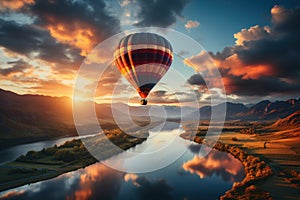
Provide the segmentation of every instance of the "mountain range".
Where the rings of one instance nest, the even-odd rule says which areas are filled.
[[[65,97],[55,97],[36,95],[20,95],[13,92],[0,89],[0,148],[17,144],[42,140],[58,137],[77,135],[74,123],[72,109],[72,99]],[[131,106],[121,103],[113,104],[113,110],[110,104],[96,104],[93,102],[85,102],[80,109],[82,117],[88,121],[90,116],[85,111],[85,104],[94,104],[96,113],[101,125],[108,125],[104,128],[109,128],[110,124],[117,120],[121,123],[127,123],[131,117],[133,121],[138,120],[147,120],[150,115],[151,120],[156,119],[158,120],[163,118],[173,119],[177,119],[184,115],[184,119],[193,119],[200,114],[200,119],[210,119],[212,106],[205,106],[199,109],[189,107],[167,106]],[[284,118],[297,111],[300,110],[300,99],[290,99],[286,101],[279,101],[271,102],[266,100],[250,106],[239,103],[226,103],[227,110],[226,115],[226,119],[253,120],[274,120]],[[217,112],[225,105],[220,104],[213,107]]]
[[[225,103],[226,105],[226,119],[229,120],[273,120],[284,118],[297,111],[300,110],[300,98],[298,99],[291,99],[284,101],[277,101],[273,102],[266,100],[260,102],[249,107],[243,104],[239,103],[232,103],[228,102],[214,106],[212,107],[217,113],[221,111]],[[212,106],[205,106],[199,109],[201,119],[210,119],[211,112]],[[194,115],[199,114],[194,112],[195,113],[190,114],[190,118],[193,118]]]

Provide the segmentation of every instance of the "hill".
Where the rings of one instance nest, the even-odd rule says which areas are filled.
[[[255,119],[275,120],[279,119],[284,118],[300,109],[300,99],[290,99],[286,101],[279,101],[271,102],[268,100],[262,101],[258,103],[251,107],[250,108],[248,112],[244,113],[243,117],[246,119]]]
[[[300,125],[300,110],[297,111],[286,117],[282,119],[277,120],[272,126],[275,127],[299,127]]]
[[[35,95],[18,95],[18,94],[0,89],[0,147],[10,146],[11,145],[48,139],[58,137],[76,135],[75,128],[73,124],[71,101],[69,98],[63,97],[54,97]]]
[[[53,97],[37,95],[21,95],[0,89],[0,148],[12,145],[66,136],[77,135],[74,123],[72,109],[72,99],[65,97]],[[158,121],[166,118],[174,120],[183,116],[184,119],[193,120],[200,115],[200,120],[205,120],[210,119],[212,106],[206,106],[195,111],[195,108],[188,107],[168,106],[131,106],[121,103],[115,103],[113,107],[109,104],[96,104],[93,102],[82,102],[76,109],[85,120],[89,122],[95,109],[97,117],[101,123],[101,127],[105,129],[114,126],[116,119],[119,124],[127,124],[133,121],[137,124],[143,124],[150,120]],[[223,104],[215,105],[213,107],[217,112],[221,112],[224,105],[227,107],[226,120],[275,120],[282,119],[278,124],[293,123],[297,121],[294,117],[299,115],[292,115],[287,119],[283,119],[300,110],[300,99],[290,99],[286,101],[278,101],[272,102],[267,100],[251,105],[244,106],[244,104],[227,102]],[[87,133],[95,133],[98,128],[98,123],[94,126],[88,125]],[[93,104],[88,108],[92,108],[91,112],[87,112],[86,106]]]
[[[65,97],[55,97],[36,95],[21,95],[8,91],[0,89],[0,148],[14,145],[67,136],[78,135],[74,123],[72,109],[72,99]],[[142,124],[146,121],[150,120],[149,115],[151,115],[151,120],[159,120],[163,117],[167,116],[169,118],[175,117],[176,118],[180,117],[181,112],[187,113],[191,110],[189,107],[181,108],[174,106],[165,106],[165,114],[161,106],[144,107],[138,106],[131,106],[121,103],[115,103],[112,110],[111,104],[97,104],[93,102],[87,101],[77,104],[76,110],[84,121],[84,125],[78,125],[88,134],[97,133],[99,125],[90,123],[95,109],[97,119],[100,123],[102,129],[108,129],[115,128],[115,119],[118,119],[118,124],[127,124],[133,121],[137,124]]]
[[[300,99],[290,99],[286,101],[278,101],[272,102],[268,100],[265,100],[258,103],[250,106],[246,106],[240,103],[234,103],[228,102],[221,104],[213,106],[205,106],[201,108],[197,111],[192,113],[187,117],[190,119],[194,119],[197,114],[200,113],[200,119],[205,120],[209,120],[211,115],[212,108],[215,109],[216,113],[221,112],[223,106],[226,104],[226,120],[248,120],[252,121],[261,120],[276,120],[284,118],[297,111],[300,110]]]

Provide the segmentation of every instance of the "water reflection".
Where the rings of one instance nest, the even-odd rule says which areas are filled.
[[[10,191],[3,194],[0,199],[8,199],[12,200],[19,199],[34,199],[38,200],[43,199],[43,200],[64,199],[69,199],[67,200],[76,199],[84,200],[87,199],[116,199],[119,194],[120,189],[122,181],[123,181],[124,173],[116,171],[102,164],[98,163],[77,171],[68,173],[53,179],[21,187]]]
[[[121,171],[139,173],[144,173],[158,170],[167,166],[174,162],[186,152],[190,143],[190,141],[182,139],[180,135],[183,131],[179,124],[174,122],[166,122],[168,123],[163,123],[159,126],[149,130],[149,135],[146,141],[142,143],[142,144],[128,150],[101,162],[108,166]]]
[[[132,200],[139,199],[198,199],[201,197],[208,199],[217,199],[233,186],[233,182],[242,180],[244,176],[242,164],[232,156],[224,152],[213,150],[205,157],[200,157],[199,152],[201,145],[193,143],[190,143],[188,150],[178,159],[170,165],[159,170],[148,173],[144,173],[134,174],[121,172],[110,168],[103,164],[98,163],[76,171],[67,173],[55,178],[10,190],[0,193],[0,199],[8,199],[12,200],[17,199],[47,200],[58,199],[77,199],[81,200],[90,199],[103,199],[107,200],[112,199]],[[169,131],[164,134],[157,134],[150,140],[140,145],[136,150],[152,152],[156,146],[158,141],[168,141],[173,131]],[[182,142],[179,138],[172,146],[174,151],[178,148]],[[156,157],[149,157],[148,162],[156,162]],[[135,165],[144,165],[140,162],[131,162]]]
[[[242,180],[245,175],[243,170],[243,166],[240,161],[235,158],[231,155],[227,153],[213,150],[204,157],[200,157],[196,155],[190,160],[182,164],[182,166],[185,171],[196,174],[202,179],[209,176],[209,177],[215,174],[222,177],[224,181],[229,181],[238,182]],[[195,153],[198,153],[200,149],[199,145],[191,145],[189,149]]]
[[[160,179],[152,181],[151,181],[145,176],[139,176],[135,174],[126,174],[124,178],[125,182],[129,182],[131,181],[134,186],[136,186],[134,189],[138,199],[145,199],[147,200],[160,199],[164,200],[173,199],[171,192],[173,188],[169,185],[165,179]]]
[[[124,174],[122,173],[100,164],[96,164],[89,167],[80,175],[78,182],[72,193],[68,195],[66,199],[91,199],[97,197],[97,199],[116,199],[120,190],[121,184]]]

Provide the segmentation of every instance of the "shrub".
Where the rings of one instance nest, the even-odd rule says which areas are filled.
[[[26,158],[30,160],[35,160],[41,158],[40,152],[34,151],[33,150],[28,152],[27,151]]]
[[[25,161],[26,160],[26,156],[24,155],[19,156],[16,160],[17,161]]]
[[[54,155],[54,159],[56,160],[60,160],[66,162],[70,162],[74,160],[75,160],[75,155],[72,151],[64,149],[60,149],[62,150],[58,150]]]
[[[58,150],[58,148],[56,147],[49,147],[51,148],[47,148],[44,153],[45,154],[51,156],[55,154]]]
[[[72,139],[74,140],[67,141],[62,145],[60,146],[66,148],[70,147],[79,146],[82,144],[81,140],[77,139]]]
[[[249,127],[251,128],[248,128],[240,130],[240,134],[256,134],[257,132],[255,128],[253,127]]]

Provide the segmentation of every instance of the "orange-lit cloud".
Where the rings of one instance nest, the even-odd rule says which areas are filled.
[[[20,16],[27,16],[31,19],[25,22],[21,21],[17,23],[9,18],[0,18],[0,24],[1,30],[0,51],[5,58],[14,60],[21,59],[35,66],[31,67],[26,67],[20,64],[17,66],[13,63],[8,63],[0,67],[1,82],[0,87],[20,93],[36,93],[54,96],[71,96],[75,74],[84,58],[99,42],[120,31],[120,23],[118,19],[109,12],[104,1],[63,1],[57,0],[45,1],[23,0],[18,1],[12,0],[4,0],[0,2],[0,7],[4,9],[16,10]],[[101,63],[106,57],[102,54],[89,58],[93,61],[96,60]]]
[[[209,56],[208,52],[202,51],[197,55],[189,58],[188,58],[183,61],[186,65],[191,67],[193,68],[199,72],[207,72],[215,67],[219,68],[220,70],[224,69],[228,69],[229,74],[236,76],[240,76],[244,79],[256,79],[262,76],[272,75],[272,70],[270,66],[261,64],[262,65],[247,65],[240,60],[238,56],[238,54],[234,54],[228,57],[224,60],[212,59],[214,58]],[[212,81],[210,82],[215,82],[214,86],[220,85],[216,81]]]
[[[31,87],[31,90],[35,92],[32,93],[45,94],[43,95],[56,96],[64,96],[71,97],[73,92],[73,87],[70,85],[63,84],[61,81],[57,80],[41,80],[37,82],[39,84],[36,86]]]
[[[34,0],[1,0],[0,3],[0,10],[6,9],[17,10],[28,4],[32,4],[36,1]]]
[[[86,56],[92,49],[95,45],[97,41],[99,41],[100,40],[96,38],[95,31],[94,27],[89,26],[88,24],[83,24],[85,23],[77,21],[70,23],[64,23],[60,22],[54,18],[50,18],[51,24],[46,27],[49,31],[52,37],[53,37],[58,41],[64,44],[68,44],[72,46],[81,50],[81,54],[82,56]]]
[[[194,68],[205,75],[205,81],[210,88],[213,87],[219,88],[218,84],[223,82],[227,94],[242,96],[265,96],[277,94],[286,96],[287,93],[295,95],[299,93],[300,82],[299,79],[300,70],[299,65],[300,61],[298,44],[295,42],[300,40],[300,33],[298,28],[300,8],[289,10],[279,6],[275,6],[271,9],[272,25],[261,27],[257,25],[251,27],[247,29],[243,29],[234,35],[236,39],[234,46],[224,48],[223,51],[215,53],[209,52],[207,53],[203,51],[198,54],[184,60],[185,64]],[[212,63],[218,68],[222,76],[222,81],[213,76],[209,76],[209,70]],[[202,80],[198,85],[204,85]]]
[[[194,158],[184,163],[182,166],[185,171],[196,174],[202,179],[208,176],[212,176],[214,174],[221,175],[224,180],[239,181],[243,178],[243,167],[241,163],[236,159],[234,157],[223,152],[220,152],[213,150],[206,157],[202,157],[194,156]]]
[[[111,16],[106,9],[106,3],[102,1],[92,2],[71,2],[65,1],[53,0],[50,2],[47,1],[43,2],[37,2],[32,11],[35,15],[36,13],[40,19],[39,26],[44,28],[49,31],[50,35],[59,42],[70,46],[76,49],[80,49],[80,55],[85,56],[100,42],[115,33],[119,30],[119,22],[116,18]],[[69,11],[64,11],[65,9]]]
[[[270,66],[262,64],[254,65],[247,65],[245,64],[239,59],[237,54],[235,54],[227,58],[223,61],[217,61],[215,62],[218,67],[220,68],[224,68],[229,70],[229,74],[231,74],[235,76],[241,76],[243,80],[244,79],[257,79],[263,76],[269,76],[273,75]]]
[[[188,29],[196,28],[201,24],[196,20],[192,21],[194,20],[188,20],[185,25],[185,28]]]
[[[0,79],[2,80],[0,84],[0,88],[6,88],[11,89],[19,93],[23,93],[34,94],[40,94],[52,96],[66,96],[71,97],[73,92],[72,86],[75,78],[75,73],[59,73],[55,71],[53,67],[49,66],[48,67],[49,63],[36,60],[34,62],[24,57],[21,59],[9,61],[4,65],[0,67]]]
[[[234,34],[234,38],[236,38],[236,39],[235,43],[238,45],[243,45],[244,40],[245,41],[256,40],[263,38],[261,37],[266,37],[270,32],[270,27],[266,26],[262,28],[257,25],[256,25],[254,26],[253,26],[248,29],[243,29],[239,32]]]
[[[19,77],[23,75],[15,75],[8,79],[7,76],[5,81],[3,81],[0,85],[1,88],[10,88],[18,93],[35,94],[40,94],[50,96],[64,96],[71,97],[73,92],[73,89],[71,85],[69,85],[65,84],[58,80],[45,80],[31,77],[31,78],[22,77]]]
[[[272,18],[273,22],[278,23],[284,20],[290,15],[291,15],[291,12],[285,8],[281,6],[277,5],[275,5],[271,10]]]
[[[209,52],[207,52],[203,50],[197,55],[195,55],[190,57],[183,60],[184,64],[185,64],[190,67],[192,67],[195,71],[200,72],[205,72],[210,70],[215,67],[215,65],[212,59],[208,53]]]

